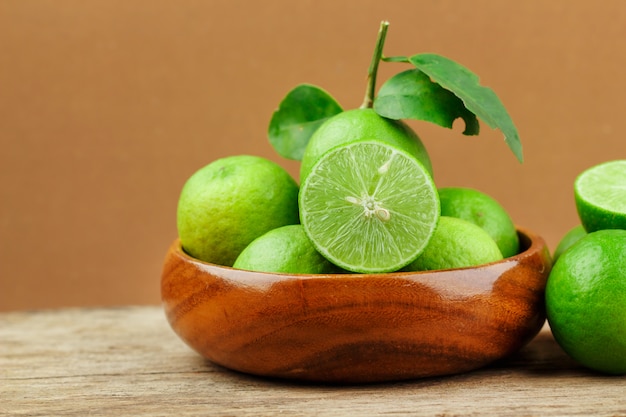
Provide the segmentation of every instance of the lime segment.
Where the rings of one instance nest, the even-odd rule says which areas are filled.
[[[426,246],[438,222],[440,208],[437,190],[428,171],[416,158],[401,150],[377,141],[360,141],[337,147],[323,155],[313,167],[301,187],[299,198],[301,221],[309,237],[322,255],[337,265],[349,271],[368,273],[388,272],[400,269],[416,258]]]
[[[587,232],[591,232],[604,229],[626,229],[626,160],[617,160],[600,164],[590,168],[579,175],[574,184],[576,206],[582,223]]]

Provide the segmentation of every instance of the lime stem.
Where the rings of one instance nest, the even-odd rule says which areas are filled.
[[[388,21],[381,21],[380,27],[373,56],[368,70],[367,85],[364,99],[362,104],[359,108],[363,109],[373,107],[374,96],[375,92],[378,67],[383,55],[383,48],[389,23]]]

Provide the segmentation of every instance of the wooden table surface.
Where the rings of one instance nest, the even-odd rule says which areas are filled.
[[[0,416],[191,416],[208,415],[231,416],[266,416],[271,415],[312,416],[421,415],[435,416],[508,415],[537,416],[593,415],[626,416],[626,378],[600,375],[581,368],[562,352],[546,328],[528,345],[512,357],[480,370],[460,375],[384,384],[357,386],[334,386],[303,384],[265,379],[232,372],[205,361],[183,344],[171,330],[160,307],[127,307],[100,309],[72,309],[0,313]]]

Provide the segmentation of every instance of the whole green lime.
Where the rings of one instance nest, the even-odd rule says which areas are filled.
[[[245,248],[236,260],[233,266],[234,268],[264,272],[303,274],[320,274],[335,273],[340,270],[320,254],[308,238],[301,225],[288,225],[271,230],[253,241]]]
[[[508,213],[500,203],[492,197],[485,193],[475,189],[460,187],[439,188],[439,195],[441,207],[441,215],[460,218],[480,226],[495,240],[504,258],[516,255],[519,251],[519,238],[514,224]]]
[[[344,144],[362,140],[367,141],[371,140],[380,141],[405,152],[417,158],[432,176],[432,165],[426,149],[417,135],[405,122],[388,119],[380,116],[372,109],[354,109],[340,113],[324,122],[312,135],[306,148],[301,162],[300,181],[302,183],[320,157],[331,149]]]
[[[548,278],[545,295],[547,316],[550,327],[557,342],[570,356],[586,367],[609,374],[626,374],[626,230],[614,230],[608,229],[590,233],[581,239],[560,255]]]
[[[563,253],[579,240],[588,234],[582,225],[577,225],[569,230],[561,239],[558,244],[554,252],[553,257],[553,262],[556,262],[561,255]]]
[[[271,230],[281,226],[298,223],[298,186],[288,172],[279,165],[269,160],[257,156],[239,155],[219,159],[200,169],[189,178],[183,188],[179,199],[177,213],[177,224],[179,236],[183,249],[193,257],[208,262],[230,267],[243,249],[256,238]]]
[[[471,222],[457,218],[445,216],[441,216],[434,233],[425,249],[413,262],[402,270],[407,271],[440,270],[475,266],[497,261],[502,259],[502,255],[496,243],[485,230]]]

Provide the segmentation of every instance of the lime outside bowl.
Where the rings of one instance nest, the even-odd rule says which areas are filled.
[[[182,340],[209,361],[230,369],[255,375],[304,381],[346,384],[391,381],[455,374],[477,369],[516,352],[537,334],[545,322],[544,290],[551,265],[551,258],[545,240],[530,231],[518,228],[522,253],[500,261],[471,268],[422,272],[400,272],[380,274],[293,275],[245,271],[202,262],[184,253],[178,239],[171,245],[164,263],[161,284],[163,306],[170,325]]]

